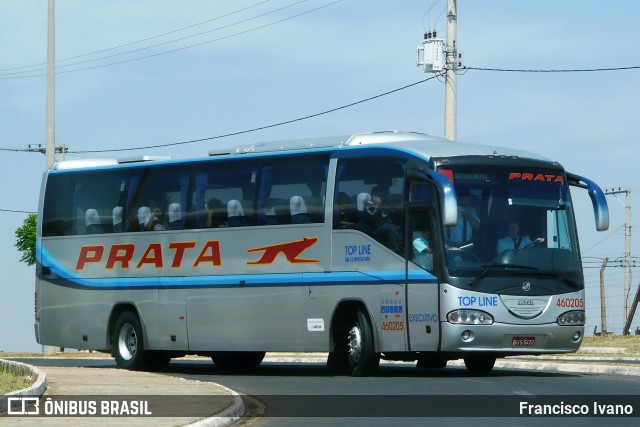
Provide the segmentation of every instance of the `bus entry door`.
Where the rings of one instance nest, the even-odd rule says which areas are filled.
[[[405,248],[406,258],[406,288],[407,302],[406,319],[408,335],[409,351],[429,352],[438,350],[440,338],[439,315],[439,282],[436,274],[438,254],[433,237],[435,233],[430,232],[435,222],[429,208],[411,208],[407,209],[406,226],[407,244]],[[430,184],[421,184],[426,186]]]

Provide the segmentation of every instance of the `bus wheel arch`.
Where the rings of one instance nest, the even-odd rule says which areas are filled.
[[[356,301],[344,301],[337,307],[332,320],[330,334],[332,351],[329,355],[327,363],[329,369],[341,370],[346,369],[352,376],[366,376],[371,374],[377,369],[381,355],[376,352],[376,338],[371,317],[363,303]]]
[[[118,366],[125,369],[136,370],[144,369],[147,364],[147,360],[145,346],[145,335],[142,323],[139,315],[135,307],[128,305],[121,305],[114,308],[110,321],[111,352]]]

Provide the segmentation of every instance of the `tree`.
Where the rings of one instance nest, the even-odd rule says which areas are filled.
[[[25,262],[30,266],[35,264],[36,242],[36,232],[37,214],[29,214],[27,218],[24,220],[23,225],[16,230],[16,243],[15,245],[23,254],[20,261]]]

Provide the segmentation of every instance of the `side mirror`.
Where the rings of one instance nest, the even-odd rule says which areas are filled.
[[[569,185],[582,188],[587,190],[592,202],[594,212],[596,227],[597,231],[606,231],[609,227],[609,216],[608,205],[604,193],[599,186],[592,181],[583,177],[571,173],[567,173],[568,181]]]
[[[409,175],[409,179],[414,179],[431,182],[435,184],[438,190],[442,209],[442,220],[443,226],[453,226],[457,224],[458,218],[458,211],[456,194],[454,186],[448,177],[432,170],[427,169],[422,171],[411,171]]]

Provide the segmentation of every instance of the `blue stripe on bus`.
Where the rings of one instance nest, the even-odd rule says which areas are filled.
[[[120,289],[155,289],[218,288],[241,287],[276,287],[299,286],[373,285],[388,284],[404,284],[404,275],[395,274],[395,279],[381,280],[375,280],[370,277],[359,273],[341,272],[326,273],[323,280],[301,280],[300,273],[286,274],[275,274],[224,276],[169,277],[157,278],[152,277],[142,278],[79,279],[68,279],[62,278],[50,280],[50,282],[60,286],[82,289],[107,290]],[[417,283],[436,282],[436,279],[432,277],[421,280],[409,280],[409,283]],[[390,276],[395,272],[387,272]]]
[[[71,271],[55,260],[43,245],[40,245],[39,262],[51,269],[56,284],[67,287],[91,289],[132,289],[155,288],[187,288],[210,287],[232,287],[245,286],[256,287],[265,286],[332,285],[375,284],[403,284],[407,273],[404,269],[395,270],[356,272],[346,271],[320,272],[274,273],[235,275],[177,276],[90,278]],[[407,280],[410,283],[437,282],[436,276],[424,270],[409,270]],[[48,279],[39,277],[44,280]]]

